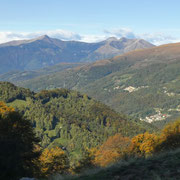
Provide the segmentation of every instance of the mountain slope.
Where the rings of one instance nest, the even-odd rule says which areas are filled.
[[[126,53],[126,54],[115,57],[111,59],[98,61],[94,63],[59,72],[46,76],[41,76],[27,81],[17,82],[20,85],[34,90],[49,89],[58,87],[62,87],[79,90],[101,101],[117,111],[137,117],[149,122],[153,121],[173,119],[176,116],[180,116],[180,91],[179,93],[180,85],[180,43],[172,44],[155,47],[143,50],[138,50]]]
[[[75,41],[62,41],[58,39],[51,38],[45,35],[35,39],[19,41],[14,41],[2,44],[0,44],[0,74],[14,70],[32,70],[39,69],[44,67],[51,66],[63,62],[69,63],[70,62],[81,62],[94,61],[100,59],[109,58],[123,53],[129,51],[136,49],[142,49],[152,47],[153,45],[143,40],[121,38],[123,39],[108,39],[108,40],[96,43],[87,43]]]
[[[135,70],[142,69],[156,63],[165,63],[169,64],[178,62],[180,58],[180,43],[175,44],[171,44],[142,50],[138,50],[127,53],[123,55],[117,56],[111,59],[97,61],[93,63],[61,72],[57,72],[51,76],[48,75],[49,78],[45,77],[41,77],[35,78],[29,81],[25,81],[19,84],[26,85],[24,86],[35,90],[44,88],[48,88],[50,83],[57,87],[62,87],[65,81],[65,88],[78,89],[85,85],[87,85],[97,80],[116,72],[120,73],[121,72],[127,72],[130,70]],[[45,82],[46,78],[46,82],[44,87],[41,86],[41,82]],[[49,81],[47,80],[52,79]],[[56,85],[55,83],[56,80]]]
[[[113,135],[119,132],[126,136],[131,136],[147,131],[153,131],[155,128],[147,123],[144,123],[138,120],[134,120],[127,117],[119,114],[112,110],[108,107],[92,99],[86,95],[82,95],[75,91],[71,91],[64,89],[57,89],[49,91],[43,91],[39,93],[35,93],[30,91],[30,90],[18,87],[10,83],[4,82],[0,82],[0,101],[4,101],[18,110],[28,119],[31,120],[37,134],[41,139],[41,145],[44,147],[49,147],[56,146],[65,147],[70,154],[78,155],[88,147],[89,148],[97,146],[103,143],[108,137]]]
[[[79,67],[89,63],[59,63],[59,64],[48,67],[43,68],[39,70],[23,71],[12,71],[2,74],[0,74],[0,80],[3,81],[13,82],[22,81],[39,77],[40,76],[49,75],[55,73],[60,72],[64,70],[79,66]]]

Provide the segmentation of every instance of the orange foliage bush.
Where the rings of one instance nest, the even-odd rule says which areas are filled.
[[[4,102],[0,101],[0,115],[3,115],[7,113],[15,111],[14,108],[10,107],[7,106]]]
[[[57,147],[49,149],[47,147],[42,153],[39,159],[40,163],[41,174],[44,176],[48,176],[52,174],[58,173],[62,173],[66,172],[69,167],[69,162],[67,157],[65,153],[61,148]]]
[[[130,139],[127,137],[123,137],[121,134],[117,134],[113,136],[108,138],[106,142],[95,152],[94,157],[93,163],[96,165],[104,167],[119,160],[119,159],[123,157],[123,156],[127,150],[130,143]]]
[[[176,120],[176,121],[165,126],[165,128],[163,129],[159,138],[159,142],[156,147],[156,152],[178,148],[180,147],[180,119]]]
[[[147,156],[152,154],[153,153],[158,140],[158,137],[156,135],[148,133],[147,131],[146,133],[142,134],[140,134],[132,138],[131,143],[130,150],[130,154],[132,154],[140,156]]]
[[[161,133],[158,137],[157,135],[148,133],[140,134],[132,138],[131,143],[130,150],[130,154],[141,156],[148,156],[153,154],[154,153],[170,150],[172,150],[180,147],[180,119],[172,123],[170,123],[166,126],[164,128],[161,132]]]

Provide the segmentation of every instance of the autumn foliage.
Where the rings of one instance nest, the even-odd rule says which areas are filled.
[[[157,143],[155,150],[158,152],[168,150],[172,150],[178,148],[180,148],[180,119],[176,120],[175,122],[171,123],[170,123],[163,129],[159,138],[159,143]]]
[[[128,137],[124,137],[120,134],[117,134],[113,136],[108,138],[108,140],[101,146],[100,147],[95,153],[94,164],[102,167],[106,166],[115,162],[121,158],[122,158],[125,153],[127,150],[130,143],[130,139]]]
[[[157,142],[157,136],[155,134],[151,134],[147,132],[143,134],[140,134],[132,138],[131,143],[131,144],[129,152],[135,155],[142,156],[147,156],[152,155],[152,154],[154,151],[155,146]]]
[[[117,134],[113,136],[108,138],[108,139],[100,148],[96,149],[96,152],[94,149],[94,156],[93,163],[97,166],[105,167],[121,159],[125,156],[134,157],[132,156],[141,157],[148,157],[153,155],[157,153],[169,150],[172,150],[180,147],[180,120],[178,120],[173,123],[169,123],[168,125],[164,127],[164,128],[159,135],[155,134],[146,132],[133,137],[134,138],[130,139],[119,134]]]
[[[175,122],[171,123],[170,123],[166,126],[164,128],[159,135],[151,134],[147,132],[143,134],[140,134],[132,138],[131,142],[130,151],[129,149],[130,154],[141,156],[145,156],[145,157],[153,154],[169,150],[172,150],[180,147],[180,120],[176,120]]]
[[[4,102],[0,101],[0,114],[1,116],[8,113],[15,111],[14,108],[10,107],[7,106]]]
[[[67,171],[69,167],[69,163],[68,158],[64,151],[60,148],[58,147],[57,147],[49,149],[47,147],[42,153],[39,159],[40,161],[40,168],[42,176],[47,176],[58,173],[62,174],[63,173],[67,172]]]

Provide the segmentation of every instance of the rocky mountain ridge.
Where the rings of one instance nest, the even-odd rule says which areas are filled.
[[[34,70],[50,66],[55,65],[59,63],[71,63],[88,62],[92,62],[98,60],[107,58],[111,58],[116,55],[117,55],[137,49],[142,49],[151,47],[155,46],[143,40],[120,38],[122,39],[111,38],[107,39],[107,40],[95,43],[88,43],[77,41],[63,41],[58,39],[47,37],[49,36],[45,35],[34,39],[27,40],[13,41],[1,44],[0,45],[0,74],[7,72],[18,70]]]

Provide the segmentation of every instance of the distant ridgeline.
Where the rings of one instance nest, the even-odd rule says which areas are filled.
[[[140,39],[128,39],[124,38],[118,39],[114,38],[110,38],[104,41],[99,42],[95,43],[88,43],[76,41],[62,41],[58,39],[51,38],[45,35],[34,39],[27,40],[13,41],[1,44],[0,45],[0,74],[7,72],[21,70],[33,70],[58,64],[63,62],[66,63],[89,62],[92,62],[97,60],[106,58],[110,58],[117,55],[137,49],[142,49],[147,48],[155,46],[154,45],[144,40]]]
[[[41,145],[44,147],[49,147],[56,146],[63,147],[71,154],[78,154],[84,150],[85,148],[89,148],[97,146],[103,143],[108,137],[113,135],[119,132],[120,133],[125,136],[129,136],[131,137],[137,134],[142,133],[146,131],[152,132],[155,128],[147,123],[137,120],[130,119],[125,116],[119,114],[112,110],[108,107],[92,99],[85,94],[83,95],[75,91],[72,91],[65,89],[44,90],[38,93],[35,93],[27,89],[21,88],[7,82],[0,82],[0,101],[4,101],[9,105],[15,108],[22,113],[25,117],[31,121],[34,128],[37,134],[42,140]]]

